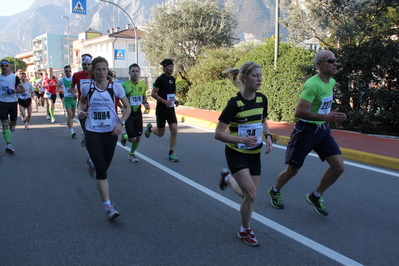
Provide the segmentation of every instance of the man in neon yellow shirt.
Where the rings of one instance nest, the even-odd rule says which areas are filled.
[[[131,107],[131,113],[129,117],[125,123],[126,133],[122,134],[121,139],[121,143],[124,147],[127,141],[132,143],[131,151],[129,152],[128,159],[134,162],[138,162],[139,160],[135,154],[136,149],[138,148],[143,130],[143,121],[142,116],[141,105],[143,104],[148,111],[150,107],[147,101],[146,93],[147,87],[144,82],[139,80],[140,74],[140,68],[137,64],[133,64],[129,66],[129,71],[130,79],[122,83],[124,89],[130,105]]]
[[[314,150],[322,161],[327,161],[330,166],[321,179],[320,183],[312,193],[306,194],[305,198],[308,203],[314,206],[316,213],[322,216],[327,216],[328,212],[324,205],[322,195],[339,177],[343,173],[345,168],[341,151],[332,136],[327,122],[341,122],[346,119],[346,114],[338,111],[340,109],[331,110],[333,99],[333,89],[336,83],[332,76],[337,73],[337,60],[333,52],[326,50],[322,50],[317,53],[314,58],[314,63],[318,69],[318,73],[306,81],[303,88],[302,94],[297,104],[295,112],[295,117],[300,118],[295,127],[286,151],[285,163],[289,165],[284,171],[279,174],[275,186],[269,189],[268,192],[271,197],[271,205],[276,208],[281,209],[284,207],[280,190],[290,179],[296,175],[302,166],[307,154]]]

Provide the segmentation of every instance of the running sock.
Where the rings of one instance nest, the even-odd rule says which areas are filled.
[[[321,194],[316,191],[314,191],[313,194],[315,197],[319,198],[323,195]]]
[[[128,140],[128,136],[127,133],[123,133],[122,137],[126,140]]]
[[[11,144],[11,133],[10,129],[6,129],[8,130],[3,130],[3,136],[7,144]]]
[[[243,228],[243,226],[240,227],[240,232],[243,232],[247,230],[250,230],[252,228]]]
[[[111,205],[111,204],[110,200],[103,202],[105,208],[107,205]]]
[[[173,150],[170,150],[169,153],[169,155],[172,155],[173,154]]]
[[[50,114],[51,118],[54,118],[54,107],[50,107]]]
[[[272,189],[274,192],[278,192],[280,191],[276,189],[274,185]]]
[[[134,154],[140,143],[134,142],[133,141],[131,149],[130,154]]]

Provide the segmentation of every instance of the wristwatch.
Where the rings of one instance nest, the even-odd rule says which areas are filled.
[[[125,121],[124,120],[120,120],[120,121],[123,127],[124,125],[125,127]]]

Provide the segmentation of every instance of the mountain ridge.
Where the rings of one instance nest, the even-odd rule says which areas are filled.
[[[46,33],[51,34],[67,34],[68,20],[69,22],[70,35],[76,35],[90,28],[97,30],[105,34],[108,29],[116,27],[124,28],[126,24],[131,24],[125,13],[115,6],[93,0],[87,0],[87,15],[73,14],[70,13],[70,0],[36,0],[28,9],[19,13],[9,16],[0,16],[0,57],[11,56],[21,53],[31,51],[32,47],[32,40],[36,37]],[[235,32],[236,36],[241,40],[250,39],[256,39],[261,40],[274,34],[274,26],[275,0],[221,0],[221,3],[226,9],[234,14],[238,22],[238,26]],[[123,7],[132,18],[136,26],[143,26],[151,17],[151,8],[156,5],[164,3],[166,1],[158,0],[114,0],[115,3]],[[61,18],[62,15],[69,17],[69,20]]]

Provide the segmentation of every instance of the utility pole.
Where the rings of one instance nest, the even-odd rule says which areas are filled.
[[[279,47],[279,27],[279,0],[276,0],[276,6],[275,23],[275,44],[274,61],[274,68],[276,71],[277,67],[277,63]]]

